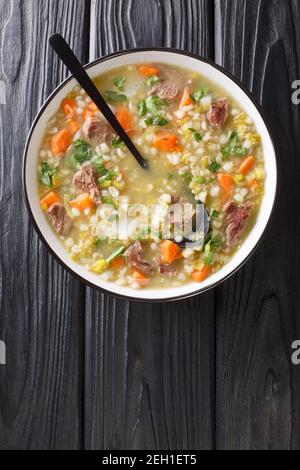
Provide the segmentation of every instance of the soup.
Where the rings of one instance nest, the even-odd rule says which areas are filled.
[[[224,266],[245,241],[256,220],[264,190],[265,171],[261,140],[252,121],[236,102],[214,83],[191,71],[159,64],[138,64],[115,69],[97,78],[95,82],[123,127],[149,164],[149,170],[142,169],[122,142],[115,134],[98,109],[82,89],[78,86],[62,101],[60,108],[47,125],[38,161],[38,192],[42,210],[72,259],[98,275],[102,279],[135,289],[150,287],[170,287],[192,282],[200,283]],[[209,223],[194,233],[196,204],[203,208]]]

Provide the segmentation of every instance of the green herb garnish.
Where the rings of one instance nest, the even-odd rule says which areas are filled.
[[[151,96],[139,102],[138,107],[138,111],[139,115],[143,117],[148,113],[152,115],[152,116],[146,119],[145,123],[148,125],[154,125],[163,126],[167,124],[168,122],[166,119],[159,115],[161,108],[167,106],[168,103],[164,100],[163,100],[156,96]]]
[[[191,99],[195,102],[200,102],[200,100],[204,97],[208,95],[209,90],[205,88],[204,88],[197,90],[197,91],[190,95]]]
[[[146,81],[147,85],[151,88],[153,85],[159,81],[159,78],[155,75],[151,75],[153,76],[149,76]]]
[[[105,237],[101,238],[97,240],[96,239],[95,246],[98,248],[103,247],[101,246],[105,243],[106,244],[108,240],[108,237]]]
[[[145,103],[147,111],[152,114],[155,115],[159,112],[162,107],[166,107],[168,105],[167,101],[166,101],[162,99],[157,96],[150,96],[145,99]]]
[[[41,180],[42,184],[49,188],[52,188],[53,184],[53,176],[56,172],[56,169],[55,169],[48,164],[48,163],[44,161],[42,162],[41,163]]]
[[[217,235],[212,237],[210,233],[210,236],[209,241],[206,242],[204,250],[205,254],[205,259],[204,261],[206,265],[208,265],[212,264],[215,251],[222,245],[222,241],[221,237]]]
[[[158,116],[154,117],[150,117],[146,119],[145,120],[145,124],[148,126],[158,126],[162,127],[167,125],[169,122],[169,121],[161,116]]]
[[[205,184],[206,182],[206,178],[202,176],[195,176],[193,179],[195,183],[201,184]]]
[[[113,260],[117,258],[125,251],[125,247],[123,246],[119,248],[115,251],[107,258],[106,257],[106,262],[109,263],[113,261]]]
[[[192,180],[192,175],[188,172],[186,171],[180,174],[180,175],[183,180],[187,183],[190,183]]]
[[[188,130],[193,133],[193,136],[196,142],[200,142],[202,140],[202,136],[198,131],[193,128],[189,128]]]
[[[104,91],[104,96],[108,102],[113,103],[120,103],[128,101],[128,99],[126,95],[117,93],[117,92],[110,90],[105,92]]]
[[[69,162],[70,166],[78,170],[85,161],[91,160],[94,155],[95,157],[95,153],[91,146],[84,140],[82,139],[77,139],[77,140],[73,142],[73,148],[74,150],[70,157],[67,157],[67,162]]]
[[[112,138],[111,145],[115,148],[122,147],[124,146],[124,142],[119,138],[114,136]]]
[[[124,91],[125,78],[123,77],[116,77],[113,79],[113,83],[116,88],[120,91]]]
[[[237,132],[232,132],[229,137],[229,140],[226,146],[222,147],[222,149],[221,150],[224,158],[228,158],[231,154],[233,154],[237,156],[245,156],[249,153],[247,149],[240,146],[239,145],[239,138]]]
[[[212,162],[209,166],[209,170],[213,173],[218,173],[216,172],[220,169],[220,165],[217,162],[215,158],[214,158]]]
[[[138,107],[138,112],[140,116],[144,116],[147,112],[147,109],[146,102],[147,101],[143,100],[139,102]]]
[[[220,214],[220,212],[214,209],[212,209],[210,215],[211,218],[218,218]]]
[[[91,160],[91,163],[94,170],[101,176],[104,174],[105,174],[106,171],[103,164],[103,160],[101,156],[99,155],[94,155]]]
[[[98,183],[101,185],[104,181],[110,181],[116,176],[115,172],[113,172],[110,168],[105,174],[98,179]]]
[[[195,132],[194,134],[194,138],[196,142],[200,142],[202,140],[202,136],[199,132]]]

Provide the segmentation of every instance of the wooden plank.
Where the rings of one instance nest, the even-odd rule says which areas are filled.
[[[233,449],[280,449],[299,448],[300,427],[299,422],[299,401],[300,369],[292,366],[290,361],[292,341],[300,337],[299,306],[299,241],[300,232],[299,219],[296,215],[300,208],[300,197],[295,175],[299,175],[299,110],[291,102],[291,83],[299,77],[299,35],[294,28],[300,19],[299,2],[282,0],[217,0],[216,5],[216,49],[218,61],[238,77],[262,104],[270,119],[278,146],[278,153],[282,182],[281,193],[269,231],[256,254],[242,271],[223,287],[218,290],[217,317],[217,425],[216,441],[218,448]]]
[[[191,300],[161,305],[134,303],[116,300],[88,289],[86,300],[85,385],[85,448],[134,449],[206,449],[212,447],[214,439],[214,294],[210,293]],[[196,0],[103,0],[92,1],[91,18],[91,59],[110,52],[130,47],[151,45],[181,47],[208,56],[212,47],[212,2]]]
[[[1,166],[0,193],[1,202],[0,231],[0,297],[1,301],[0,322],[0,337],[7,342],[7,365],[0,367],[0,449],[80,448],[82,444],[81,422],[82,374],[82,313],[84,305],[84,290],[77,281],[58,265],[42,246],[30,222],[23,198],[21,180],[22,155],[26,136],[34,116],[44,100],[66,75],[66,71],[48,48],[48,38],[52,32],[62,31],[80,56],[86,61],[83,52],[88,34],[85,28],[85,4],[80,0],[21,1],[0,2],[1,60],[0,78],[4,84],[6,105],[0,104],[0,150]]]

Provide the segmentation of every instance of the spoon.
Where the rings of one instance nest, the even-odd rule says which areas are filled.
[[[108,105],[84,69],[68,44],[60,34],[55,34],[50,37],[49,42],[54,50],[81,86],[96,105],[114,130],[143,169],[148,169],[149,167],[148,163],[142,156],[118,121]]]
[[[62,36],[56,33],[50,37],[49,42],[52,47],[57,54],[70,71],[74,77],[92,100],[121,139],[143,169],[149,169],[149,164],[142,156],[118,121],[108,105],[84,69],[68,44]],[[198,212],[198,217],[194,217],[199,224],[194,230],[194,232],[204,234],[204,238],[208,234],[210,225],[210,220],[206,210],[205,206],[197,205],[196,216]],[[175,242],[182,248],[190,247],[192,248],[201,244],[203,237],[199,240],[195,241],[185,238],[180,242]],[[199,211],[202,206],[203,208],[203,213],[199,215]]]
[[[182,241],[177,241],[173,240],[179,247],[183,249],[188,248],[194,248],[204,243],[204,241],[209,232],[210,228],[210,219],[204,204],[198,204],[196,200],[195,201],[196,207],[196,211],[193,217],[193,225],[192,229],[194,234],[196,234],[196,240],[193,240],[192,233],[187,235]],[[201,236],[197,240],[197,234]]]

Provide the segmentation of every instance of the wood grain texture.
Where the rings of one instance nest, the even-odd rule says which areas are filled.
[[[48,36],[55,31],[62,31],[81,57],[86,60],[82,52],[86,36],[84,20],[86,4],[79,0],[32,1],[12,1],[0,2],[0,20],[2,69],[0,79],[5,82],[6,105],[0,105],[0,155],[1,161],[0,196],[1,212],[0,235],[0,301],[1,305],[0,324],[0,335],[7,345],[7,365],[0,367],[0,449],[79,448],[82,443],[81,423],[82,419],[82,315],[84,304],[84,292],[79,283],[53,260],[39,242],[24,204],[21,180],[22,154],[27,133],[38,108],[53,89],[67,74],[48,47]],[[21,31],[18,25],[21,20]]]
[[[291,103],[291,83],[299,77],[299,32],[296,27],[300,19],[299,2],[282,0],[217,0],[216,5],[216,49],[218,61],[239,78],[261,103],[270,119],[278,147],[279,168],[281,172],[281,189],[271,225],[257,253],[240,273],[218,290],[217,305],[217,418],[216,441],[218,448],[233,449],[279,449],[300,448],[299,401],[300,369],[291,365],[291,343],[300,336],[299,306],[299,244],[300,228],[299,224],[300,196],[296,177],[299,173],[299,109]]]
[[[86,299],[85,388],[85,448],[134,449],[207,449],[213,447],[214,435],[214,305],[214,292],[186,301],[159,305],[134,303],[116,300],[88,289]],[[151,45],[181,47],[208,56],[212,48],[210,24],[212,19],[212,2],[193,0],[180,1],[176,0],[104,0],[92,1],[90,59],[114,51],[130,47]]]
[[[261,449],[300,449],[300,443],[300,369],[291,365],[291,343],[300,336],[299,303],[299,222],[300,196],[295,176],[300,172],[299,109],[291,103],[291,83],[300,78],[299,62],[300,54],[300,9],[298,0],[126,0],[11,0],[0,2],[0,42],[1,46],[0,91],[0,205],[0,339],[7,343],[7,366],[0,366],[0,449],[60,448],[115,449]],[[48,255],[36,236],[24,205],[21,186],[21,158],[27,132],[36,112],[43,101],[66,75],[66,71],[48,48],[47,39],[53,31],[63,33],[84,63],[107,53],[126,48],[151,45],[183,48],[217,60],[242,81],[260,102],[270,118],[278,146],[281,188],[276,210],[267,234],[257,253],[237,275],[214,291],[189,300],[167,304],[143,304],[117,300],[83,287]]]

